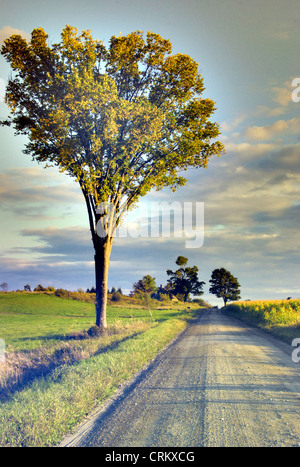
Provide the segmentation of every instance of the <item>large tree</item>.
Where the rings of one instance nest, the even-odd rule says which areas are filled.
[[[215,109],[215,104],[211,99],[201,97],[204,90],[203,80],[198,71],[198,64],[186,54],[172,54],[171,43],[156,34],[137,31],[124,36],[112,37],[106,48],[101,41],[93,39],[89,31],[78,32],[75,27],[67,26],[62,30],[60,43],[48,45],[46,32],[41,28],[33,29],[29,43],[19,35],[13,35],[4,42],[1,53],[10,64],[13,71],[6,90],[6,101],[11,111],[11,117],[1,124],[13,125],[17,133],[29,136],[24,152],[39,162],[57,166],[59,170],[68,174],[79,183],[86,203],[95,255],[96,295],[96,325],[106,328],[107,281],[110,255],[115,231],[125,211],[153,188],[159,189],[170,187],[174,190],[185,183],[186,179],[179,173],[191,167],[206,167],[211,155],[220,155],[224,150],[223,144],[216,140],[219,134],[219,125],[209,120]]]
[[[182,296],[185,303],[189,298],[190,294],[198,296],[202,295],[204,293],[202,289],[205,282],[199,281],[198,274],[198,267],[196,266],[191,267],[187,266],[188,258],[181,256],[179,256],[176,261],[176,264],[181,267],[175,271],[167,270],[167,275],[171,277],[167,281],[170,287],[170,291],[175,295]]]
[[[240,285],[236,277],[233,276],[229,271],[224,268],[216,269],[212,272],[210,281],[211,285],[209,292],[215,295],[219,298],[223,298],[224,304],[226,306],[228,301],[232,301],[240,299]]]

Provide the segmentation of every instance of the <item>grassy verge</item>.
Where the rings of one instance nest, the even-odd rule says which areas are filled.
[[[88,304],[44,296],[32,297],[24,304],[24,297],[19,298],[11,294],[10,300],[5,296],[5,305],[0,301],[0,313],[1,333],[8,344],[7,363],[16,358],[18,370],[23,358],[23,372],[15,379],[14,384],[9,385],[7,375],[4,379],[0,411],[0,446],[48,446],[55,445],[87,415],[115,392],[121,384],[133,376],[186,327],[188,319],[196,315],[196,310],[192,310],[188,315],[184,309],[166,309],[153,311],[154,319],[150,319],[148,311],[122,308],[110,308],[108,312],[110,325],[108,334],[97,339],[76,339],[82,329],[87,328],[93,324],[93,309],[86,308]],[[16,331],[12,332],[12,321]],[[50,327],[56,323],[55,331]],[[19,300],[23,301],[22,307]]]
[[[294,338],[300,337],[300,300],[269,300],[267,301],[254,301],[236,302],[226,306],[225,312],[230,314],[248,323],[256,326],[266,331],[290,344]]]

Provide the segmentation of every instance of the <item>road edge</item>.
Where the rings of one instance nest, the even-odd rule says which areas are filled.
[[[204,308],[200,315],[195,318],[193,318],[188,322],[186,327],[175,336],[151,361],[146,364],[128,380],[121,384],[120,388],[109,398],[93,411],[87,415],[85,419],[78,424],[72,431],[71,433],[63,437],[63,439],[55,447],[80,447],[80,442],[93,428],[97,420],[106,413],[113,409],[113,407],[122,401],[127,395],[146,375],[150,371],[154,370],[163,356],[187,331],[192,324],[201,319],[205,310]]]

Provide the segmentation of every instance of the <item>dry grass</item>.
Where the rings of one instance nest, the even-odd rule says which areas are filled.
[[[151,325],[143,321],[137,321],[130,323],[124,323],[121,321],[116,321],[101,338],[90,338],[86,332],[73,332],[63,340],[49,347],[43,347],[27,351],[6,352],[5,362],[0,364],[0,399],[4,399],[14,391],[27,384],[35,378],[46,375],[55,368],[67,364],[72,364],[76,362],[90,357],[96,354],[110,349],[119,343],[148,329]]]
[[[171,340],[186,327],[187,323],[185,319],[170,319],[148,325],[149,329],[142,331],[143,325],[139,333],[136,328],[131,338],[124,338],[110,346],[110,350],[106,351],[102,348],[91,357],[82,359],[72,365],[66,364],[58,367],[52,371],[45,377],[39,379],[35,378],[29,386],[18,392],[0,407],[0,418],[2,422],[0,433],[0,446],[52,446],[58,444],[64,436],[70,432],[86,415],[113,394],[120,386],[124,382],[131,377],[153,358]]]
[[[54,445],[92,410],[113,394],[123,383],[152,359],[172,339],[187,326],[187,321],[198,314],[192,305],[189,309],[173,305],[165,309],[165,302],[152,310],[153,318],[144,308],[123,306],[113,307],[108,305],[108,332],[98,338],[89,338],[85,329],[89,329],[94,322],[94,304],[52,296],[48,294],[9,293],[0,295],[0,316],[1,338],[6,344],[6,362],[0,364],[0,418],[1,422],[0,439],[0,446],[49,446]]]

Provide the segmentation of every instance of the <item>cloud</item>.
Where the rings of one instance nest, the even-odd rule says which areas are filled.
[[[26,217],[45,218],[45,213],[53,210],[54,215],[62,215],[63,210],[65,211],[68,206],[83,203],[83,198],[77,184],[69,178],[64,177],[54,169],[50,169],[44,170],[41,166],[36,167],[9,169],[3,171],[0,175],[0,198],[1,208],[22,217]]]
[[[4,26],[0,29],[0,45],[2,45],[3,44],[5,39],[6,39],[12,35],[20,35],[28,41],[32,37],[28,33],[24,31],[13,27],[8,25]]]
[[[291,79],[285,81],[282,85],[277,86],[271,85],[268,90],[271,94],[270,98],[273,103],[280,105],[276,107],[272,107],[269,105],[262,105],[258,106],[257,110],[257,114],[267,117],[277,117],[284,114],[291,109],[290,104],[294,104],[293,103],[292,95],[294,88],[292,84],[294,77],[289,78]]]
[[[58,228],[53,226],[42,229],[27,229],[21,231],[21,236],[26,237],[34,238],[38,241],[36,245],[22,250],[35,255],[46,256],[48,262],[57,262],[66,261],[69,263],[81,261],[90,261],[93,257],[92,244],[88,228],[85,228],[77,226],[71,226],[67,228]]]
[[[86,288],[94,285],[94,254],[89,229],[78,226],[74,226],[64,229],[50,227],[43,229],[28,229],[21,232],[22,238],[27,238],[37,243],[29,247],[21,247],[6,251],[0,256],[1,272],[1,277],[10,284],[14,283],[16,288],[22,288],[27,281],[33,285],[40,283],[57,287],[64,287],[74,290],[80,287]],[[115,238],[110,262],[109,281],[109,287],[118,286],[129,292],[132,288],[132,284],[146,274],[151,274],[156,278],[158,283],[166,283],[167,278],[166,269],[174,266],[177,256],[182,253],[189,257],[189,251],[185,249],[184,239],[174,238],[127,238]]]
[[[278,148],[278,150],[271,153],[270,157],[267,157],[261,160],[258,164],[259,167],[269,171],[272,165],[273,170],[279,171],[277,170],[283,171],[286,173],[291,172],[289,173],[295,174],[300,173],[300,167],[299,163],[300,159],[300,143],[292,145],[286,145],[282,147]]]
[[[300,118],[295,117],[288,120],[279,120],[271,124],[263,126],[253,126],[246,129],[243,135],[250,140],[258,141],[269,140],[276,137],[280,137],[285,135],[298,134],[300,126]]]
[[[53,263],[42,260],[35,260],[32,258],[26,260],[22,258],[6,257],[8,258],[0,258],[1,270],[1,276],[8,284],[9,290],[16,289],[23,289],[25,284],[30,283],[32,288],[39,284],[46,286],[53,286],[56,288],[66,288],[70,290],[75,290],[81,287],[85,288],[90,287],[94,284],[94,265],[90,262],[75,262],[71,263],[57,262]]]
[[[230,142],[226,144],[226,148],[227,152],[231,152],[232,153],[245,155],[250,154],[253,156],[262,156],[267,153],[277,148],[278,146],[277,144],[273,143],[261,143],[255,144],[248,142],[244,142],[238,143]]]
[[[283,120],[279,120],[273,124],[265,126],[254,126],[249,128],[245,131],[245,135],[248,139],[253,140],[268,140],[275,135],[284,131],[288,128],[288,123]]]
[[[248,115],[240,115],[235,118],[228,121],[225,121],[221,123],[220,128],[221,132],[231,132],[235,129],[242,123],[246,120],[247,116]]]
[[[273,100],[274,102],[279,104],[283,107],[285,107],[289,105],[292,101],[292,79],[289,80],[284,82],[282,86],[272,86],[271,90],[273,94]]]

